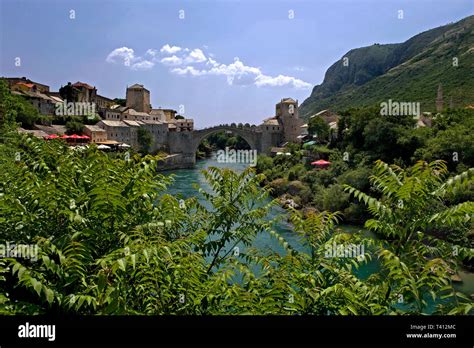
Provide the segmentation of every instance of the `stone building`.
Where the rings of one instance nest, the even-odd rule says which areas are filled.
[[[298,101],[296,101],[291,98],[285,98],[276,104],[275,112],[275,116],[265,119],[263,123],[258,126],[258,129],[261,133],[261,149],[269,149],[273,146],[289,142],[293,142],[296,143],[301,141],[302,128],[303,122],[299,117],[298,108]]]
[[[129,128],[128,134],[129,138],[130,139],[124,143],[126,143],[136,149],[138,149],[139,145],[138,140],[138,130],[141,126],[141,122],[132,120],[124,120],[123,123],[125,123]]]
[[[121,115],[121,120],[128,120],[137,121],[150,120],[151,116],[147,113],[143,112],[139,112],[131,108],[126,109]]]
[[[92,139],[90,139],[92,143],[99,143],[107,141],[107,132],[102,128],[96,125],[85,125],[83,129],[83,133],[91,138]]]
[[[102,120],[96,124],[97,126],[105,130],[107,136],[107,140],[113,140],[121,143],[125,143],[131,145],[132,140],[131,137],[131,127],[123,121]]]
[[[156,121],[159,121],[164,122],[168,121],[165,112],[161,109],[152,109],[150,113],[150,116],[152,116],[152,119]]]
[[[194,123],[193,119],[172,119],[167,123],[176,127],[171,127],[172,130],[178,132],[193,131],[194,129]]]
[[[117,105],[115,105],[111,107],[106,109],[104,113],[104,118],[107,120],[122,120],[122,113],[128,109],[129,108]]]
[[[12,94],[21,96],[27,99],[38,111],[42,115],[52,116],[55,112],[55,103],[63,101],[59,98],[55,97],[51,97],[44,92],[45,88],[40,87],[34,83],[20,82],[16,82],[11,85],[10,89]],[[49,86],[47,89],[49,90]]]
[[[37,88],[37,91],[43,93],[49,93],[51,88],[47,85],[32,81],[32,80],[25,78],[27,77],[16,78],[18,77],[14,77],[12,78],[0,78],[7,82],[10,89],[12,88],[12,86],[18,83],[30,84],[34,84]]]
[[[164,113],[165,117],[164,121],[170,121],[174,119],[175,119],[177,112],[176,110],[170,109],[158,109],[156,110],[160,110]]]
[[[127,88],[126,93],[126,106],[135,110],[138,112],[150,113],[152,109],[150,102],[150,92],[143,85],[135,84]]]
[[[282,126],[283,134],[283,141],[286,142],[295,142],[295,143],[299,141],[298,137],[301,132],[301,128],[300,128],[303,123],[299,117],[298,108],[298,101],[296,101],[291,98],[283,98],[280,102],[276,104],[276,115],[275,117]]]
[[[114,103],[113,100],[100,95],[97,92],[97,88],[90,85],[86,83],[78,81],[72,85],[70,81],[66,86],[62,86],[59,90],[59,93],[64,100],[67,100],[67,102],[82,103],[90,103],[94,109],[97,114],[104,118],[107,109],[111,107]]]
[[[167,151],[168,149],[168,124],[163,122],[150,120],[146,120],[144,121],[138,121],[141,125],[143,127],[149,131],[153,139],[150,151],[162,150]]]
[[[76,100],[72,100],[70,101],[79,102],[93,102],[96,100],[97,96],[97,89],[85,83],[79,81],[71,85],[77,90],[77,95]]]
[[[96,95],[96,97],[95,102],[99,111],[101,111],[111,107],[114,103],[115,102],[111,99],[100,95]]]

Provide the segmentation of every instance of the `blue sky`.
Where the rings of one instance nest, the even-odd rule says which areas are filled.
[[[82,81],[96,86],[100,94],[109,97],[124,97],[127,84],[141,83],[150,90],[152,107],[184,108],[184,115],[195,119],[198,128],[218,123],[245,122],[258,124],[262,119],[273,115],[275,103],[285,97],[293,97],[301,102],[310,95],[313,86],[322,82],[326,69],[351,49],[378,43],[391,43],[402,42],[420,32],[461,19],[474,13],[473,0],[361,0],[294,1],[222,0],[217,1],[85,0],[0,0],[0,76],[25,76],[35,81],[47,84],[54,90],[69,82]],[[15,66],[15,57],[21,57],[21,66]],[[398,18],[399,10],[403,10],[403,19]],[[76,18],[71,19],[72,9]]]

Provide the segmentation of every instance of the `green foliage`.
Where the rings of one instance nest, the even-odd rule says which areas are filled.
[[[224,150],[226,147],[236,149],[250,149],[249,145],[240,135],[235,134],[222,131],[211,134],[199,144],[198,153],[200,157],[209,157],[213,151]]]
[[[148,153],[150,150],[153,141],[153,137],[149,130],[143,127],[139,127],[137,131],[137,137],[138,143],[140,147],[140,151],[144,153]]]
[[[330,129],[328,125],[321,116],[314,116],[309,119],[308,126],[308,130],[309,134],[317,136],[318,140],[323,141],[327,141],[329,137],[330,131]]]
[[[69,134],[81,134],[85,125],[80,122],[72,121],[70,121],[65,124],[66,129],[66,133]]]
[[[12,124],[12,123],[16,122],[20,123],[22,127],[31,128],[40,117],[38,112],[31,103],[21,96],[11,94],[7,84],[4,80],[0,80],[0,118],[4,122]]]
[[[125,107],[126,105],[126,99],[120,98],[114,98],[113,100],[115,104]]]
[[[447,302],[436,309],[441,314],[458,314],[471,312],[472,302],[453,290],[447,269],[457,267],[451,251],[444,243],[429,239],[430,226],[454,226],[472,215],[472,202],[466,202],[433,211],[432,202],[444,198],[454,199],[454,193],[472,182],[472,169],[446,181],[440,179],[447,170],[442,163],[419,164],[406,171],[379,162],[371,179],[372,187],[381,191],[382,198],[378,201],[353,188],[347,190],[367,203],[374,218],[366,224],[381,236],[381,240],[365,239],[359,233],[347,234],[336,228],[341,214],[328,212],[304,214],[294,211],[290,220],[309,248],[309,252],[297,252],[275,231],[267,213],[275,203],[268,198],[269,187],[260,188],[264,177],[249,169],[239,174],[227,169],[210,168],[203,173],[210,189],[199,191],[203,199],[191,198],[181,203],[174,197],[163,192],[171,181],[156,171],[158,158],[134,156],[126,161],[99,151],[93,146],[82,152],[74,151],[59,142],[8,133],[8,143],[0,144],[0,230],[1,240],[38,246],[37,260],[6,256],[0,259],[0,314],[103,314],[190,315],[255,314],[259,315],[328,314],[351,315],[427,313],[426,298],[447,296]],[[252,242],[259,233],[267,233],[278,241],[284,252],[280,253],[255,248]],[[359,257],[339,258],[327,254],[334,244],[346,247],[364,244],[365,252]],[[357,276],[358,267],[374,260],[380,262],[380,271],[365,277]],[[287,185],[300,192],[306,188],[305,182],[295,181]],[[331,186],[332,194],[341,197],[340,184]],[[460,247],[459,257],[468,257],[470,251]],[[404,201],[403,209],[395,206],[399,199]],[[403,307],[398,304],[401,294],[405,300]]]
[[[474,251],[461,245],[453,245],[432,235],[433,229],[455,227],[470,221],[474,213],[474,203],[469,201],[450,206],[443,206],[433,209],[433,205],[444,201],[448,195],[473,183],[474,172],[473,168],[444,182],[447,171],[446,163],[439,161],[428,163],[419,160],[412,168],[405,170],[395,165],[390,166],[378,160],[370,180],[373,187],[382,194],[382,199],[376,199],[350,186],[346,186],[347,191],[366,204],[373,217],[366,222],[365,226],[376,233],[389,243],[378,251],[378,257],[389,271],[388,275],[395,283],[388,290],[388,296],[395,292],[408,299],[410,304],[409,311],[420,312],[426,307],[428,295],[434,299],[442,294],[444,298],[451,298],[456,305],[449,313],[467,313],[473,308],[468,299],[453,288],[448,269],[457,270],[459,259],[471,259],[474,255]]]
[[[474,64],[474,57],[469,51],[472,46],[472,37],[474,29],[474,16],[469,16],[458,22],[429,30],[419,34],[402,43],[385,45],[374,44],[370,46],[353,49],[342,56],[348,59],[346,66],[343,60],[336,61],[326,72],[322,85],[315,86],[310,96],[300,105],[300,115],[305,119],[322,110],[329,108],[334,111],[340,111],[353,107],[362,107],[381,103],[389,100],[411,102],[420,102],[422,111],[434,111],[436,91],[439,83],[443,84],[446,107],[451,98],[455,107],[463,107],[474,100],[474,79],[470,78]],[[453,63],[453,57],[466,57],[456,67]]]
[[[436,159],[445,160],[448,164],[450,169],[454,170],[458,163],[460,162],[469,167],[474,166],[474,110],[451,110],[445,114],[440,114],[435,117],[433,127],[434,135],[426,141],[426,146],[420,148],[415,152],[415,156],[429,161]]]
[[[344,192],[344,188],[340,185],[334,184],[324,190],[323,196],[321,197],[323,210],[334,212],[341,211],[347,207],[348,203],[348,194]]]
[[[62,99],[67,101],[70,102],[78,102],[79,90],[73,87],[71,83],[70,82],[66,85],[60,87],[59,92],[60,95]]]

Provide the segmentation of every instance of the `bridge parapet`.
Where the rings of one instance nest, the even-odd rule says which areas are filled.
[[[195,129],[194,131],[169,133],[168,137],[170,153],[180,154],[180,161],[188,166],[192,167],[195,163],[195,155],[199,146],[203,139],[212,134],[222,131],[230,131],[242,137],[249,145],[251,149],[255,150],[259,153],[268,153],[271,146],[276,146],[279,142],[279,138],[268,138],[274,135],[272,134],[266,134],[258,127],[254,125],[245,125],[239,126],[234,123],[230,124],[223,124],[201,129]]]

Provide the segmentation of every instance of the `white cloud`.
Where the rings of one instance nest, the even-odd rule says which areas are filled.
[[[168,44],[167,44],[163,46],[162,47],[160,50],[161,53],[170,54],[174,54],[182,50],[181,49],[181,48],[177,46],[171,46]]]
[[[183,60],[180,58],[174,55],[170,57],[166,57],[160,60],[161,63],[165,65],[171,66],[175,66],[180,65],[183,63]]]
[[[154,63],[150,61],[144,60],[142,60],[138,62],[133,64],[132,67],[133,70],[146,70],[151,69],[154,65]]]
[[[185,75],[198,76],[205,75],[207,72],[203,70],[198,70],[191,66],[187,66],[184,68],[175,68],[170,71],[173,73],[175,73],[179,75]]]
[[[114,50],[106,57],[106,62],[111,63],[122,63],[124,66],[129,67],[133,70],[146,70],[151,69],[154,65],[154,63],[148,60],[146,60],[140,57],[136,57],[133,49],[126,47],[122,47]],[[148,50],[146,53],[150,55],[151,50]]]
[[[238,57],[234,57],[234,63],[228,65],[224,64],[218,64],[214,60],[214,66],[209,72],[216,75],[234,76],[250,74],[257,75],[261,75],[261,70],[258,68],[244,65],[239,59]]]
[[[149,49],[146,51],[146,55],[148,55],[154,58],[158,53],[159,52],[155,49]]]
[[[312,85],[297,78],[283,75],[279,75],[275,77],[268,76],[263,74],[256,77],[255,84],[257,87],[269,86],[273,87],[278,86],[292,85],[294,88],[301,89],[308,89],[312,87]]]
[[[205,62],[207,59],[202,50],[200,49],[194,49],[184,58],[184,62],[187,64],[194,63],[198,63]]]
[[[116,62],[118,60],[123,60],[124,64],[127,62],[129,63],[135,59],[134,52],[134,50],[130,48],[125,47],[121,47],[114,50],[107,56],[106,61],[110,63]]]
[[[207,60],[206,65],[211,65],[215,67],[219,65],[214,59],[210,58],[208,58],[208,62]]]
[[[164,65],[170,67],[170,72],[174,74],[185,76],[201,76],[205,75],[222,76],[226,77],[228,85],[254,85],[258,87],[275,87],[288,86],[298,89],[310,89],[312,85],[300,79],[290,76],[280,74],[276,76],[265,75],[260,68],[246,65],[237,57],[234,58],[234,62],[230,64],[223,64],[214,59],[212,54],[206,55],[201,49],[197,48],[193,49],[187,48],[183,48],[166,44],[159,51],[155,49],[148,49],[144,55],[148,58],[136,57],[133,49],[125,47],[118,48],[114,50],[107,56],[106,61],[110,63],[122,62],[125,66],[129,67],[133,70],[147,70],[153,68],[157,61]],[[294,70],[302,71],[303,68]]]

